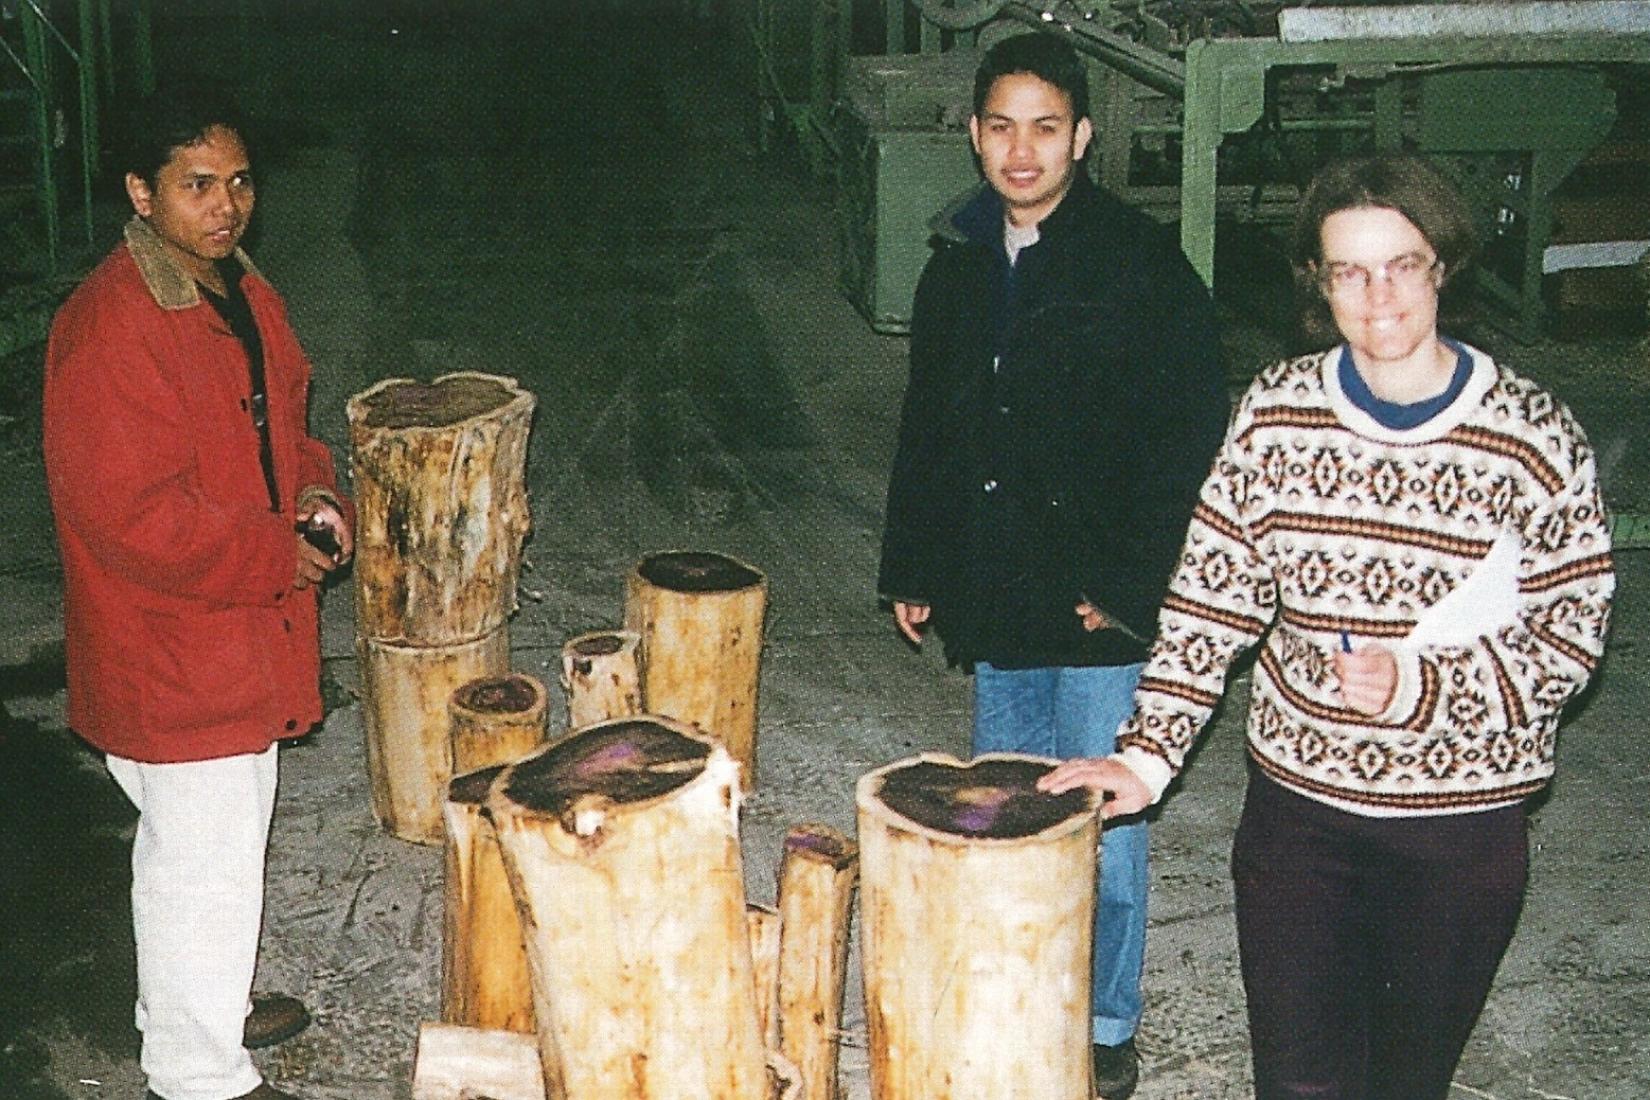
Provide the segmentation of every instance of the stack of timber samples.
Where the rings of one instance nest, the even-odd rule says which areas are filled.
[[[447,971],[487,972],[488,988],[452,986],[442,1023],[423,1025],[415,1068],[413,1099],[576,1100],[605,1097],[621,1100],[837,1100],[836,1072],[857,851],[853,841],[823,824],[796,825],[784,840],[777,907],[750,904],[745,898],[737,833],[737,764],[718,741],[694,727],[662,716],[638,715],[586,726],[516,762],[455,778],[448,799],[450,880],[465,885],[449,895]],[[535,1029],[530,1053],[518,1029],[525,1020]]]
[[[1017,1096],[1057,1100],[1089,1100],[1092,920],[1099,823],[1093,796],[1086,789],[1055,796],[1036,791],[1035,784],[1056,762],[1012,754],[985,754],[966,765],[948,756],[924,753],[862,775],[856,793],[861,864],[862,950],[873,1100],[995,1100]]]
[[[752,790],[756,777],[757,696],[768,583],[761,571],[723,554],[695,551],[671,551],[645,556],[626,579],[624,626],[638,636],[642,704],[648,713],[665,715],[696,726],[721,741],[740,766],[742,790]]]
[[[506,768],[492,782],[487,803],[526,936],[543,1083],[548,1098],[614,1097],[626,1100],[771,1100],[776,1095],[797,1095],[796,1070],[765,1044],[738,840],[738,766],[718,742],[685,723],[658,716],[635,716],[591,725]]]
[[[430,385],[406,379],[386,379],[347,402],[358,518],[355,582],[357,626],[373,809],[380,825],[399,838],[421,843],[441,843],[446,786],[453,773],[448,706],[456,689],[474,679],[507,674],[509,665],[508,617],[515,609],[521,548],[531,523],[525,487],[525,459],[534,398],[508,378],[464,371],[439,377]]]
[[[443,812],[446,836],[442,1001],[443,1022],[532,1033],[534,1021],[523,935],[492,827],[483,810],[488,790],[503,766],[529,754],[545,740],[547,693],[543,684],[527,674],[516,673],[472,680],[456,690],[450,703],[452,763],[456,775],[449,784]]]

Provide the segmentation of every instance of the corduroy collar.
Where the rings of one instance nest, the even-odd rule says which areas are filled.
[[[168,252],[162,239],[143,218],[135,216],[124,227],[124,236],[127,246],[152,297],[160,308],[171,311],[191,308],[202,303],[196,281],[179,268]],[[262,277],[243,250],[236,248],[235,255],[247,272]]]

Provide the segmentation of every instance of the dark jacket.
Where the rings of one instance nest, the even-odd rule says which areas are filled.
[[[1001,199],[987,187],[941,225],[941,240],[919,283],[913,310],[910,372],[888,498],[878,591],[886,597],[931,604],[933,624],[955,662],[983,660],[1006,667],[1127,664],[1142,660],[1196,497],[1227,423],[1229,411],[1211,299],[1167,230],[1091,185],[1079,170],[1068,194],[1039,227],[1040,241],[1022,251],[1012,269],[1003,250]],[[1073,607],[1085,596],[1127,629],[1086,633]]]
[[[194,761],[262,751],[277,739],[299,736],[321,717],[316,592],[294,588],[298,549],[293,517],[299,500],[317,494],[338,505],[331,454],[304,426],[310,369],[275,290],[251,268],[241,284],[258,326],[264,351],[270,435],[281,512],[272,512],[260,462],[257,432],[247,407],[250,379],[244,347],[147,225],[134,218],[121,245],[93,271],[57,314],[48,346],[44,399],[44,451],[63,567],[70,723],[91,745],[119,756],[149,763]]]

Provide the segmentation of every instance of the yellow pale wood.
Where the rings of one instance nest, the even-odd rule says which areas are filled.
[[[807,824],[792,828],[786,837],[779,875],[780,943],[778,977],[780,1049],[799,1068],[805,1100],[837,1100],[837,1065],[853,896],[858,877],[858,849],[851,839],[823,824]]]

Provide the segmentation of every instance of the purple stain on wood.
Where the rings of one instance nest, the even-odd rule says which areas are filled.
[[[790,829],[783,841],[784,852],[817,857],[839,868],[844,867],[853,862],[857,856],[855,845],[844,836],[824,826],[801,825]]]
[[[649,555],[636,567],[639,575],[653,585],[672,591],[692,593],[729,592],[749,588],[762,582],[761,574],[731,558],[712,552],[678,551]]]
[[[1022,760],[981,760],[968,765],[952,765],[926,760],[892,771],[883,777],[878,796],[885,805],[913,822],[941,832],[972,838],[1020,838],[1035,835],[1076,815],[1088,812],[1087,793],[1081,789],[1054,796],[1035,789],[1036,780],[1052,769],[1052,765]]]
[[[561,817],[578,801],[594,795],[614,803],[639,802],[659,797],[686,785],[703,772],[711,746],[647,718],[608,722],[587,729],[513,765],[502,789],[503,796],[530,811]]]

